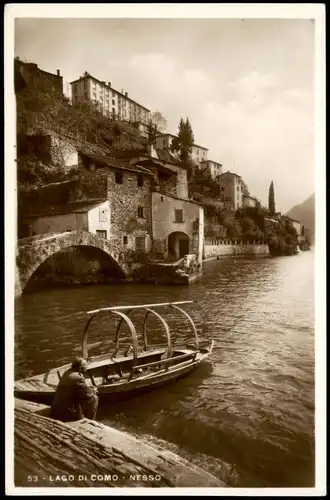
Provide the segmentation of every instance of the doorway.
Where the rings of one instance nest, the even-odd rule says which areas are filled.
[[[182,232],[172,232],[168,237],[168,256],[171,260],[175,261],[182,258],[189,253],[190,244],[188,235]]]

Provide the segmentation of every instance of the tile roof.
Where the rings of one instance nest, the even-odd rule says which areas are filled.
[[[239,178],[241,178],[241,176],[235,173],[228,171],[226,172],[225,172],[219,176],[219,179],[224,176],[226,175],[235,176]]]
[[[163,134],[158,134],[157,137],[169,137],[176,138],[179,136],[175,135],[174,135],[170,133],[161,133]],[[208,151],[208,148],[206,148],[197,144],[196,145],[194,142],[193,147],[195,147]]]
[[[143,174],[148,175],[153,175],[151,171],[144,167],[137,165],[132,165],[124,161],[119,158],[111,156],[104,156],[80,150],[79,152],[84,156],[95,162],[107,167],[125,170]]]
[[[91,199],[73,202],[54,206],[42,207],[38,212],[34,212],[26,213],[25,218],[35,218],[45,216],[49,216],[62,215],[72,213],[84,213],[106,201],[107,198],[102,198],[100,199]]]
[[[156,148],[156,152],[158,156],[159,159],[165,162],[179,164],[179,161],[167,150],[162,149],[160,148]]]

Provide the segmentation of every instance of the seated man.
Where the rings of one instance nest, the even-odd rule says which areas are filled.
[[[62,376],[55,393],[51,408],[51,416],[57,420],[66,421],[70,421],[79,420],[85,417],[91,419],[95,419],[98,405],[97,388],[88,386],[83,374],[87,371],[87,361],[83,358],[78,357],[73,362],[71,368],[66,371]]]

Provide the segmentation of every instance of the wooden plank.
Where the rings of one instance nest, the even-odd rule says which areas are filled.
[[[150,367],[161,365],[166,365],[171,363],[172,362],[187,359],[190,357],[192,358],[197,354],[197,350],[195,353],[191,353],[178,356],[160,360],[158,361],[152,362],[142,365],[137,365],[132,369],[135,370],[140,369],[144,369]]]
[[[26,409],[19,403],[15,410],[14,441],[15,487],[36,487],[35,483],[28,482],[28,476],[38,476],[38,486],[55,487],[87,487],[222,487],[226,486],[221,480],[170,451],[149,444],[126,433],[87,419],[71,423],[63,423],[38,414],[34,410]],[[70,481],[55,482],[53,478],[64,475],[73,477]],[[147,480],[152,476],[158,480]],[[99,478],[93,481],[92,475]]]

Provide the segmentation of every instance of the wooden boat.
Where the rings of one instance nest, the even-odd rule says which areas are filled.
[[[191,317],[180,305],[192,303],[192,301],[182,301],[178,302],[110,307],[88,311],[89,318],[86,323],[83,333],[82,346],[82,355],[88,362],[88,369],[85,375],[88,384],[96,386],[100,397],[108,396],[117,399],[126,396],[130,397],[137,391],[149,390],[179,378],[189,373],[211,354],[213,347],[213,340],[199,340],[196,327]],[[47,373],[16,381],[14,385],[14,391],[15,397],[41,402],[50,403],[62,374],[72,366],[68,364],[51,370]],[[102,314],[114,315],[119,319],[115,334],[114,351],[94,357],[89,357],[89,349],[103,343],[88,345],[88,331],[93,319]],[[161,307],[173,311],[177,311],[187,319],[191,326],[195,342],[179,346],[174,345],[169,327],[163,316],[154,310]],[[165,332],[167,342],[163,345],[150,345],[148,339],[147,320],[150,315],[155,316],[161,323]],[[131,344],[129,352],[120,355],[121,346],[120,328],[125,324],[128,326],[131,334]],[[137,308],[145,311],[143,323],[143,334],[139,336],[129,314]],[[142,339],[142,345],[138,343]]]

